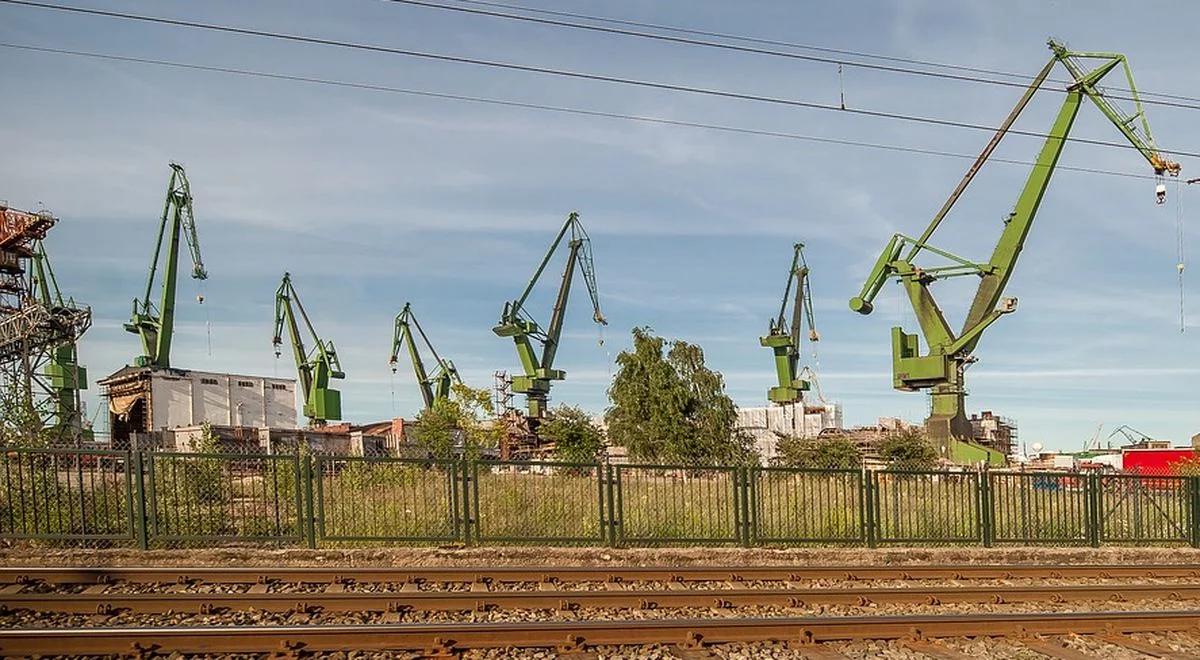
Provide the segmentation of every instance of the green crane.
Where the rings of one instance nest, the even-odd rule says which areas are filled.
[[[574,272],[577,264],[586,284],[594,310],[593,319],[597,324],[608,325],[600,309],[593,266],[590,240],[580,221],[578,212],[572,212],[567,219],[520,297],[505,303],[499,322],[492,330],[497,336],[513,338],[524,373],[512,377],[512,391],[526,395],[529,417],[536,419],[544,417],[552,381],[565,379],[565,371],[552,368],[558,347]],[[569,231],[568,256],[549,324],[544,332],[524,308],[527,299],[546,267]],[[541,344],[542,350],[539,357],[533,345],[535,341]]]
[[[1016,299],[1002,297],[1084,97],[1089,99],[1151,165],[1157,176],[1178,174],[1181,166],[1167,159],[1156,147],[1125,57],[1117,53],[1075,52],[1052,40],[1048,41],[1052,56],[919,238],[896,234],[889,240],[858,295],[850,300],[851,310],[869,315],[877,294],[889,278],[897,278],[908,295],[929,351],[922,356],[917,336],[892,327],[893,384],[896,389],[906,391],[931,390],[931,413],[927,421],[928,432],[947,454],[956,438],[969,438],[972,432],[964,410],[964,369],[975,360],[972,354],[987,327],[1016,308]],[[1056,63],[1062,64],[1073,80],[1013,210],[1004,218],[1002,233],[989,260],[979,264],[928,244],[929,239],[1034,94],[1040,88]],[[937,280],[964,275],[979,277],[979,285],[961,330],[955,334],[929,291],[929,284]],[[1136,111],[1130,116],[1111,102],[1098,85],[1102,79],[1120,65]],[[949,262],[939,266],[923,267],[913,261],[924,250]],[[1166,189],[1160,179],[1156,190],[1160,204]],[[1099,62],[1093,69],[1084,66],[1090,62]]]
[[[45,368],[50,396],[50,411],[53,422],[49,425],[56,435],[75,438],[81,441],[90,441],[93,433],[85,427],[81,402],[81,391],[87,389],[87,371],[78,361],[77,341],[73,339],[62,342],[50,349],[49,359]],[[63,297],[42,241],[38,240],[33,243],[32,265],[33,293],[39,303],[53,314],[59,310],[74,310],[79,309],[73,299]]]
[[[802,243],[796,243],[783,298],[777,317],[770,321],[768,334],[760,338],[760,344],[773,350],[779,385],[768,390],[768,400],[781,404],[791,404],[802,400],[803,393],[811,388],[812,383],[805,377],[807,369],[798,370],[801,343],[804,323],[808,325],[808,341],[817,342],[820,338],[815,327],[809,278],[809,268],[805,260]],[[790,299],[793,304],[791,319],[787,321],[787,308]],[[793,285],[795,289],[792,297]]]
[[[308,419],[310,426],[324,426],[327,421],[341,420],[341,403],[340,392],[329,387],[330,379],[341,379],[345,377],[332,341],[323,341],[317,334],[292,284],[289,272],[285,273],[276,294],[274,344],[276,357],[281,355],[282,337],[285,325],[292,345],[300,386],[304,396],[303,413]],[[313,342],[314,348],[311,353],[306,351],[297,318],[297,312]]]
[[[130,322],[124,325],[125,330],[140,336],[144,352],[135,359],[136,366],[169,367],[174,325],[180,234],[184,236],[190,250],[193,265],[192,278],[199,280],[207,279],[207,274],[202,260],[193,214],[193,200],[187,176],[182,166],[172,161],[170,178],[145,292],[143,298],[134,300]],[[159,305],[154,307],[151,298],[166,237],[166,255],[162,265],[163,275]]]
[[[449,398],[452,383],[462,383],[461,379],[453,363],[440,357],[412,312],[410,303],[406,303],[395,319],[392,346],[389,362],[393,373],[397,372],[398,354],[402,345],[407,349],[419,389],[421,393],[425,410],[431,409],[436,400]],[[435,361],[436,367],[432,374],[428,372],[420,355],[412,330],[414,327]]]

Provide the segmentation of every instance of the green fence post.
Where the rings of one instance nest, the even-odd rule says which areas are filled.
[[[1087,502],[1088,518],[1089,542],[1092,547],[1100,547],[1102,534],[1101,529],[1101,482],[1098,474],[1089,474],[1086,481],[1088,494]]]
[[[615,472],[611,463],[605,463],[604,489],[605,503],[607,508],[608,516],[607,535],[608,545],[615,548],[617,541],[617,536],[618,514],[615,503]]]
[[[985,464],[978,472],[979,485],[978,489],[979,495],[979,516],[981,527],[981,537],[984,547],[993,547],[995,535],[993,496],[990,472]]]
[[[876,522],[876,514],[875,489],[873,473],[864,468],[861,473],[860,487],[861,515],[864,526],[864,539],[868,547],[873,548],[877,547]]]
[[[478,463],[468,459],[464,453],[461,462],[462,474],[463,532],[463,543],[470,546],[472,542],[472,527],[478,514],[472,507],[472,480],[477,478]]]
[[[146,516],[146,493],[141,450],[131,452],[134,474],[134,479],[135,525],[135,531],[140,549],[148,550],[148,522]]]
[[[302,475],[301,479],[304,485],[304,503],[305,509],[304,513],[305,535],[307,539],[307,544],[310,549],[316,549],[316,527],[315,522],[317,514],[313,489],[313,482],[318,476],[313,469],[313,457],[309,455],[304,455],[302,465]]]
[[[1200,547],[1200,477],[1192,477],[1188,479],[1188,486],[1190,490],[1190,496],[1189,518],[1191,538],[1191,543],[1193,547]]]
[[[746,492],[745,507],[747,531],[747,546],[760,545],[758,519],[758,483],[760,472],[758,466],[745,468],[746,484]]]
[[[745,546],[751,545],[751,533],[749,495],[749,487],[750,481],[749,468],[736,468],[734,473],[736,492],[735,506],[740,510],[740,515],[735,515],[735,518],[739,519],[740,525],[739,535],[741,544]]]

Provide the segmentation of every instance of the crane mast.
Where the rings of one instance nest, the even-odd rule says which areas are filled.
[[[392,346],[389,362],[394,374],[397,369],[399,351],[403,345],[408,352],[418,386],[421,393],[425,411],[431,409],[437,400],[449,398],[452,383],[462,383],[461,379],[453,363],[440,357],[411,310],[411,304],[406,302],[400,313],[395,318]],[[420,355],[413,332],[413,327],[433,357],[436,367],[432,374],[428,372]]]
[[[169,367],[174,325],[180,237],[181,233],[189,248],[193,265],[192,277],[200,281],[207,278],[194,221],[193,200],[187,176],[182,165],[172,162],[166,196],[144,296],[134,300],[130,322],[124,325],[126,331],[140,335],[143,353],[134,360],[137,366]],[[157,307],[151,302],[165,242],[166,254],[162,262],[162,278],[160,298]]]
[[[308,418],[310,426],[317,427],[325,425],[327,421],[341,420],[341,403],[340,392],[329,387],[330,379],[343,379],[345,376],[332,341],[323,341],[317,334],[291,282],[290,273],[285,273],[276,294],[274,344],[276,357],[280,357],[285,328],[291,344],[301,390],[303,394],[303,414]],[[310,352],[306,351],[300,324],[301,320],[315,348]]]
[[[812,382],[805,377],[805,370],[799,370],[800,345],[803,335],[803,326],[807,322],[809,342],[817,342],[820,337],[815,327],[809,278],[809,268],[805,260],[802,243],[796,243],[783,298],[777,317],[770,321],[768,334],[760,338],[760,345],[773,349],[776,371],[779,385],[768,390],[768,400],[781,404],[792,404],[802,400],[804,392],[811,388]],[[789,301],[793,304],[789,322],[787,312]]]
[[[566,372],[553,368],[565,317],[565,313],[576,265],[583,276],[593,307],[593,321],[601,325],[608,325],[600,309],[592,259],[590,240],[580,221],[578,212],[571,212],[520,297],[505,304],[499,322],[493,329],[496,336],[513,338],[524,373],[512,378],[512,391],[526,395],[529,416],[537,420],[545,416],[549,392],[553,381],[565,379]],[[567,243],[568,255],[549,323],[545,330],[525,311],[524,304],[556,251],[570,232],[570,237]],[[542,348],[540,356],[533,343],[538,342]]]
[[[1073,52],[1053,40],[1047,42],[1053,54],[920,237],[895,234],[889,240],[858,295],[850,300],[851,310],[869,315],[876,296],[888,279],[897,278],[908,295],[929,352],[921,355],[919,337],[892,327],[893,386],[906,392],[927,389],[931,391],[931,413],[926,423],[929,435],[946,451],[953,439],[969,438],[972,432],[965,413],[964,369],[977,359],[972,355],[986,329],[1004,315],[1016,310],[1016,300],[1003,295],[1084,97],[1089,98],[1149,163],[1157,176],[1178,175],[1181,166],[1169,160],[1154,144],[1125,56],[1114,53]],[[1014,208],[1005,219],[1002,233],[988,262],[977,263],[930,245],[930,238],[1024,108],[1039,89],[1056,63],[1062,63],[1073,79]],[[930,292],[929,285],[936,280],[965,275],[977,276],[980,283],[961,329],[955,334]],[[1120,65],[1135,105],[1135,113],[1129,116],[1106,98],[1098,83]],[[930,267],[916,265],[915,258],[922,252],[929,252],[949,263]],[[1166,188],[1159,182],[1156,190],[1160,204]],[[1082,65],[1084,60],[1100,62],[1089,70]]]
[[[50,410],[53,422],[49,425],[61,436],[74,437],[81,441],[91,440],[93,432],[85,427],[80,393],[87,388],[87,369],[78,363],[77,339],[66,339],[51,348],[45,369],[51,401]],[[42,240],[36,240],[33,244],[32,264],[33,294],[40,304],[48,310],[77,309],[74,299],[63,298]]]

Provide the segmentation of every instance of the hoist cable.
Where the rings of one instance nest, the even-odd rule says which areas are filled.
[[[1184,333],[1186,329],[1185,288],[1185,234],[1182,186],[1180,181],[1176,180],[1177,257],[1177,272],[1179,292],[1179,306],[1180,332]]]

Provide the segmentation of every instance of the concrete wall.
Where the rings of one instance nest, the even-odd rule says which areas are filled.
[[[295,382],[290,380],[194,371],[166,372],[154,371],[151,376],[152,425],[158,429],[191,426],[206,423],[236,427],[269,427],[287,429],[296,429]]]

